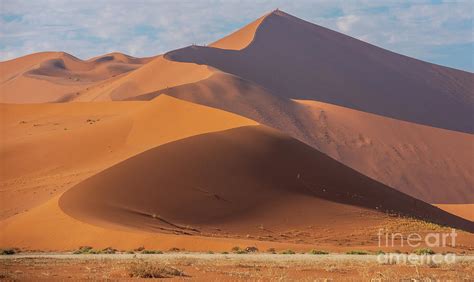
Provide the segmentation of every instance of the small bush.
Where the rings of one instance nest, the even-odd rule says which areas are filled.
[[[366,255],[369,253],[365,251],[355,250],[353,251],[346,252],[346,254],[351,255]]]
[[[207,254],[214,254],[214,252],[212,251],[207,251]]]
[[[0,249],[0,255],[15,255],[13,254],[17,253],[17,249],[12,248],[9,248],[5,249]]]
[[[226,251],[225,251],[220,254],[230,254]]]
[[[295,254],[295,252],[291,250],[286,250],[282,252],[280,253],[282,254]]]
[[[325,255],[329,254],[328,252],[319,250],[314,250],[314,249],[310,251],[309,254],[316,255]]]
[[[139,278],[169,278],[177,276],[182,277],[186,275],[180,270],[176,269],[172,267],[155,265],[151,263],[145,262],[141,262],[135,264],[130,267],[129,274],[130,277]]]
[[[266,252],[268,253],[275,254],[276,254],[276,250],[273,248],[269,248],[269,250],[268,248]]]
[[[240,247],[236,246],[231,249],[234,253],[235,252],[240,251],[242,249]]]
[[[181,250],[181,249],[174,247],[172,248],[171,248],[167,251],[172,252],[180,252]]]
[[[250,253],[251,252],[258,252],[259,251],[258,248],[251,246],[252,247],[247,247],[245,250],[245,251]]]
[[[75,254],[90,254],[95,252],[91,246],[80,246],[79,249],[76,250],[72,253]]]
[[[144,246],[141,246],[133,250],[136,252],[140,252],[146,249],[145,248]]]
[[[412,252],[418,255],[432,255],[436,253],[431,249],[429,248],[419,248],[421,249],[417,249]]]
[[[377,255],[385,254],[385,252],[381,250],[379,250],[374,253]]]
[[[106,247],[108,248],[103,249],[100,251],[98,252],[101,254],[114,254],[118,251],[115,249],[110,247]]]
[[[159,250],[144,250],[140,253],[145,254],[163,254],[163,252]]]
[[[245,250],[241,249],[235,252],[237,254],[245,254],[248,252]]]

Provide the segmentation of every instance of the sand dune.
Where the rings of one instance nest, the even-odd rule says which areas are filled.
[[[208,77],[212,74],[211,70],[206,66],[201,66],[190,63],[185,63],[173,62],[159,56],[148,63],[138,70],[128,74],[107,85],[93,88],[77,97],[74,97],[73,101],[101,101],[122,100],[154,91],[188,83],[195,82]]]
[[[397,120],[316,101],[295,101],[275,95],[254,83],[226,73],[216,72],[210,77],[200,81],[151,93],[132,98],[140,100],[149,100],[162,93],[178,98],[235,113],[249,118],[289,134],[354,169],[404,193],[430,203],[474,203],[472,188],[474,181],[472,172],[474,168],[470,155],[465,153],[471,151],[474,137],[469,134],[435,128]]]
[[[1,74],[0,93],[0,102],[5,103],[35,103],[50,102],[66,100],[78,95],[81,91],[86,90],[96,84],[134,70],[138,68],[150,60],[150,58],[146,58],[142,59],[130,57],[124,54],[114,53],[84,61],[63,52],[43,52],[0,63]]]
[[[4,218],[36,205],[66,189],[71,185],[101,170],[147,149],[192,135],[244,125],[256,124],[254,121],[218,110],[193,104],[166,96],[161,96],[151,102],[118,102],[16,105],[0,105],[2,116],[2,129],[0,141],[1,173],[0,181],[2,203],[0,217]]]
[[[473,133],[472,112],[474,105],[474,74],[431,64],[390,52],[347,36],[304,21],[277,10],[265,17],[256,30],[255,37],[250,45],[239,51],[197,46],[192,46],[167,53],[165,57],[171,60],[209,65],[221,70],[254,82],[280,96],[295,99],[316,100],[412,122],[464,132]]]
[[[351,217],[350,209],[340,209],[321,200],[353,205],[380,211],[412,216],[473,231],[474,223],[456,217],[372,180],[339,163],[331,158],[288,136],[263,126],[247,126],[183,139],[154,148],[116,165],[88,179],[65,192],[60,198],[59,205],[67,214],[86,222],[114,224],[128,226],[143,230],[160,230],[165,227],[180,227],[184,233],[191,233],[202,228],[196,226],[215,227],[255,226],[259,224],[273,227],[283,223],[287,229],[294,223],[323,225],[333,222],[347,222]],[[296,199],[314,198],[314,202],[306,201],[299,203]],[[304,206],[307,212],[303,219],[300,213]],[[323,210],[317,208],[326,205],[334,207]],[[290,222],[281,223],[282,216]],[[276,202],[283,207],[274,208]],[[286,208],[286,202],[290,203],[291,208]],[[292,209],[300,204],[301,209]]]

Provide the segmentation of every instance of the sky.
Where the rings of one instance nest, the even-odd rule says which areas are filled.
[[[82,59],[116,51],[139,57],[152,56],[195,43],[202,45],[210,43],[226,35],[265,14],[277,8],[295,16],[319,25],[335,30],[392,51],[427,61],[451,67],[474,72],[474,32],[473,28],[474,8],[474,0],[458,1],[422,0],[417,1],[365,0],[240,0],[84,0],[0,0],[0,57],[1,61],[40,51],[64,51]]]

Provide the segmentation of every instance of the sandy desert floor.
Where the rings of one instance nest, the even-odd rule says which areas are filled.
[[[474,278],[474,257],[459,257],[457,262],[453,264],[437,264],[427,263],[416,265],[400,263],[396,264],[378,264],[376,255],[339,255],[335,254],[323,255],[299,254],[290,255],[273,254],[165,254],[163,255],[32,255],[28,257],[14,256],[0,259],[1,268],[0,277],[6,280],[15,280],[19,279],[33,281],[38,280],[91,279],[95,280],[112,279],[166,278],[173,280],[222,281],[252,280],[265,281],[285,280],[314,281],[349,280],[382,281],[405,280],[416,281],[449,280],[470,280]]]

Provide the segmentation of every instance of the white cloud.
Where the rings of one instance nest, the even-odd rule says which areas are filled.
[[[360,18],[358,16],[354,15],[349,15],[345,16],[338,18],[336,24],[339,30],[343,32],[349,32],[354,24],[358,22]]]
[[[423,56],[424,52],[434,46],[454,44],[461,44],[473,42],[472,22],[473,18],[473,1],[465,1],[434,4],[427,0],[411,1],[389,0],[381,1],[361,0],[357,1],[303,0],[298,1],[282,0],[242,0],[202,0],[198,1],[188,0],[175,1],[167,0],[119,0],[115,1],[79,0],[37,0],[33,1],[17,0],[0,0],[0,61],[38,51],[57,50],[69,52],[81,58],[88,58],[113,50],[127,53],[137,56],[150,56],[194,43],[203,44],[212,42],[241,26],[278,7],[291,14],[317,24],[322,25],[383,47],[412,56]]]

